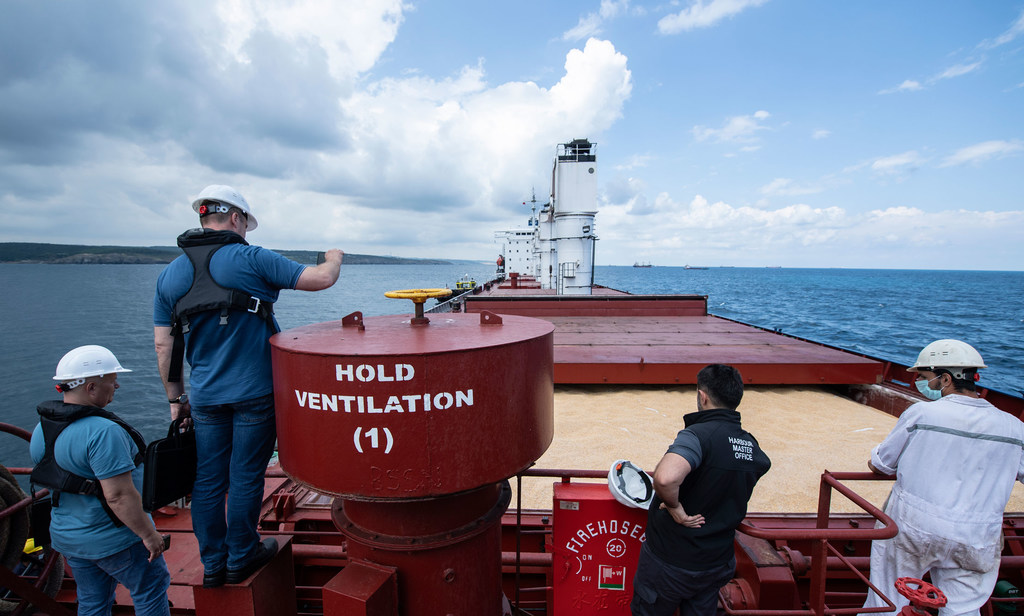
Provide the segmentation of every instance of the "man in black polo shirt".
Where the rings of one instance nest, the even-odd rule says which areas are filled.
[[[718,590],[732,579],[735,569],[733,546],[735,529],[746,515],[747,504],[756,483],[770,468],[770,461],[753,436],[742,429],[740,414],[735,410],[743,395],[742,377],[733,366],[714,364],[701,369],[697,379],[697,412],[684,416],[685,429],[681,430],[655,469],[654,478],[655,495],[649,509],[646,536],[634,581],[634,594],[631,604],[632,616],[670,616],[678,607],[680,616],[715,615]]]

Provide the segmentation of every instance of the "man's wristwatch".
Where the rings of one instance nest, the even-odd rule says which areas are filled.
[[[167,400],[171,404],[184,404],[188,402],[188,397],[186,393],[182,393],[179,397]]]

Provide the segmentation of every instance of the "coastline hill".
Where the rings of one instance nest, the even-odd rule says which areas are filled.
[[[0,263],[98,264],[166,264],[182,254],[181,250],[175,246],[131,247],[127,246],[98,246],[11,242],[0,244]],[[380,264],[418,264],[427,265],[450,264],[447,260],[422,259],[356,254],[346,252],[343,265]],[[318,251],[298,250],[276,250],[274,251],[300,263],[311,264],[316,262]]]

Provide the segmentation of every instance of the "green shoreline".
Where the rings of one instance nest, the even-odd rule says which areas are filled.
[[[122,246],[98,246],[33,243],[0,242],[0,263],[45,264],[166,264],[182,254],[179,248],[171,246],[138,247]],[[392,264],[443,265],[452,261],[433,259],[419,259],[346,253],[344,259],[344,265]],[[315,263],[318,252],[305,250],[275,250],[281,254],[300,263]]]

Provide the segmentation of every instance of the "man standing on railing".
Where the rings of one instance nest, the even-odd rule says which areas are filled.
[[[680,431],[654,471],[655,494],[649,509],[646,541],[643,545],[635,578],[631,608],[633,616],[670,616],[678,608],[682,616],[714,616],[716,609],[719,589],[731,580],[735,571],[734,543],[735,530],[746,515],[747,504],[756,483],[770,468],[770,461],[753,436],[742,429],[740,413],[736,409],[743,396],[742,376],[733,366],[717,364],[704,367],[697,376],[697,412],[684,416],[685,429]]]
[[[996,583],[1000,561],[1003,513],[1015,481],[1024,481],[1024,423],[979,397],[976,391],[977,370],[986,367],[978,351],[960,340],[938,340],[924,347],[911,371],[917,373],[916,388],[932,402],[918,402],[904,411],[891,433],[872,452],[869,466],[873,472],[897,477],[884,510],[900,528],[895,538],[872,542],[870,581],[895,603],[897,612],[909,602],[893,590],[898,577],[920,578],[930,572],[932,583],[947,596],[947,604],[939,615],[979,614]],[[886,606],[876,593],[870,590],[864,608]]]

